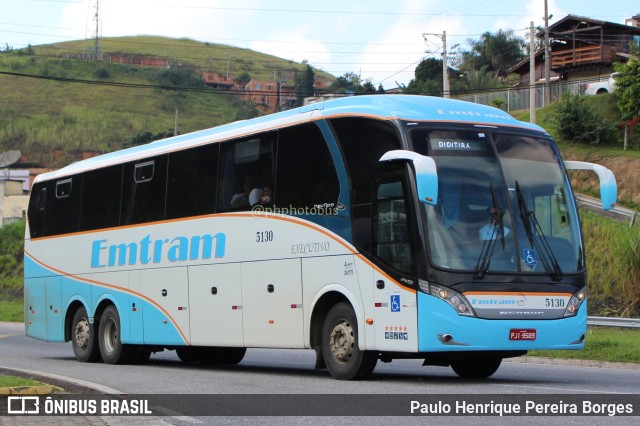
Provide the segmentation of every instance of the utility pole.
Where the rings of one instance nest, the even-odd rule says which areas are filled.
[[[427,36],[435,36],[441,39],[443,44],[442,48],[443,48],[442,58],[443,64],[443,97],[448,98],[450,97],[450,86],[449,81],[447,60],[446,37],[446,31],[443,31],[442,35],[436,34],[423,33],[423,38],[427,44],[428,50],[424,53],[434,54],[437,50],[435,51],[430,49],[429,46],[430,43]]]
[[[177,136],[178,134],[178,129],[179,111],[177,105],[175,109],[174,126],[174,136]]]
[[[545,69],[544,98],[544,105],[547,105],[550,101],[550,75],[551,65],[549,35],[549,29],[548,24],[549,20],[548,7],[548,0],[544,0],[544,21],[545,25],[544,30],[544,42],[545,56],[544,54],[545,62]]]
[[[535,37],[534,33],[535,29],[533,20],[530,23],[530,80],[530,122],[535,124],[536,120],[536,98],[535,75]]]
[[[446,31],[443,31],[442,37],[443,45],[443,52],[442,56],[443,60],[443,94],[444,98],[450,98],[450,91],[448,71],[447,58],[446,35]]]

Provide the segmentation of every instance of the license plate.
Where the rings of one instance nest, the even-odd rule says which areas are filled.
[[[509,333],[509,340],[536,340],[536,329],[511,329]]]

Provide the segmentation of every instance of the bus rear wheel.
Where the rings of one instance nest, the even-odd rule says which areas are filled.
[[[355,380],[368,378],[373,371],[377,362],[377,352],[359,350],[357,319],[351,306],[345,302],[337,304],[330,309],[323,324],[321,350],[327,368],[333,377],[340,380]]]
[[[135,361],[136,352],[137,348],[129,345],[122,344],[121,339],[121,331],[119,315],[115,306],[111,305],[106,307],[101,316],[99,325],[98,340],[100,349],[100,353],[104,362],[108,364],[123,364]]]
[[[76,359],[81,362],[93,362],[98,361],[100,357],[100,353],[98,349],[97,339],[97,335],[94,324],[90,323],[89,320],[86,309],[84,307],[80,307],[75,312],[72,324],[72,346]]]
[[[488,378],[496,372],[500,366],[503,358],[497,357],[472,357],[470,358],[460,359],[451,361],[451,366],[455,373],[459,375],[460,377],[470,379],[481,379]]]

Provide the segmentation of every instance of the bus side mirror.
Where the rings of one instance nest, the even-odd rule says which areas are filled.
[[[403,150],[394,150],[386,153],[380,158],[379,162],[403,160],[412,162],[416,176],[416,180],[419,200],[423,203],[433,205],[437,205],[438,195],[438,176],[435,161],[430,157],[419,154],[411,151]]]
[[[617,198],[617,185],[613,172],[606,167],[592,163],[576,161],[565,161],[564,163],[567,170],[589,170],[594,172],[598,175],[600,182],[600,190],[602,205],[604,210],[609,210],[616,206]]]

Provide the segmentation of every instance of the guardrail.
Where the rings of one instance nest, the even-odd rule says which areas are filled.
[[[586,195],[575,194],[576,200],[579,206],[583,206],[592,210],[609,215],[613,215],[620,216],[629,220],[630,222],[630,226],[633,226],[637,217],[639,213],[634,210],[628,208],[617,206],[610,210],[606,212],[602,209],[602,205],[600,200],[596,198],[585,196]]]
[[[640,328],[640,319],[630,318],[599,317],[589,316],[587,322],[588,326],[602,326],[611,327],[634,328]]]

